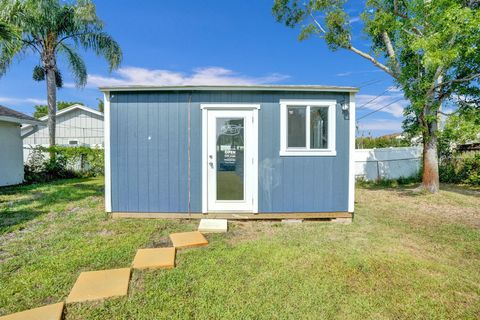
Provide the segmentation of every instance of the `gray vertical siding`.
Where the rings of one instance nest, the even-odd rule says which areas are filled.
[[[259,118],[259,211],[264,213],[273,212],[314,212],[347,211],[348,207],[349,130],[348,115],[337,108],[336,131],[336,157],[280,157],[280,115],[279,99],[335,99],[340,102],[348,102],[348,93],[245,92],[213,92],[115,92],[111,100],[111,153],[112,187],[112,210],[118,212],[201,212],[202,163],[202,117],[200,103],[260,103]],[[189,111],[191,119],[191,146],[190,195],[188,189],[188,115]]]

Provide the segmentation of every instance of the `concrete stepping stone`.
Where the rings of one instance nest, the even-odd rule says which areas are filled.
[[[197,231],[192,232],[176,233],[170,234],[170,238],[172,242],[174,247],[178,249],[187,248],[207,246],[208,242],[202,234]]]
[[[33,319],[38,320],[60,320],[62,316],[64,306],[63,302],[59,303],[48,305],[41,307],[20,312],[0,317],[0,320],[29,320]]]
[[[201,219],[199,225],[198,230],[199,232],[208,233],[223,233],[227,232],[228,227],[228,223],[226,219]]]
[[[153,248],[139,249],[136,254],[132,264],[132,267],[136,269],[170,269],[175,267],[175,257],[176,249],[173,247],[169,248]]]
[[[122,296],[127,295],[131,270],[130,268],[123,268],[119,269],[115,269],[96,271],[82,272],[78,278],[66,300],[67,303],[89,301]]]

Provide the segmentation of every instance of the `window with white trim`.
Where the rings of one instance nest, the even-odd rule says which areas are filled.
[[[335,143],[335,114],[336,100],[280,100],[281,124],[280,123],[281,137],[281,141],[280,156],[336,156]]]

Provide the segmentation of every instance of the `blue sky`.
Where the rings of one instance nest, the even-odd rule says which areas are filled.
[[[97,13],[105,21],[106,29],[121,45],[124,55],[121,69],[109,74],[106,62],[90,53],[83,53],[89,71],[89,82],[85,88],[79,89],[74,86],[67,67],[60,61],[64,76],[65,87],[58,91],[58,100],[84,102],[87,106],[96,107],[101,94],[97,88],[102,84],[164,84],[168,85],[193,84],[316,84],[360,86],[360,91],[357,97],[357,108],[390,88],[388,92],[358,110],[357,118],[392,102],[397,101],[383,110],[366,117],[359,122],[360,134],[379,135],[401,131],[402,109],[406,102],[401,99],[403,94],[394,88],[390,77],[359,56],[344,50],[330,52],[321,39],[314,38],[301,42],[297,40],[298,30],[290,29],[275,21],[271,13],[272,0],[183,0],[144,0],[135,2],[126,0],[96,0]],[[0,103],[28,114],[33,114],[33,105],[46,102],[45,82],[35,83],[31,77],[33,66],[38,63],[38,58],[32,54],[14,63],[6,75],[0,79]],[[351,1],[349,11],[355,34],[362,26],[355,8],[362,7],[362,1]],[[361,49],[368,50],[368,43],[360,37],[354,37],[353,43]]]

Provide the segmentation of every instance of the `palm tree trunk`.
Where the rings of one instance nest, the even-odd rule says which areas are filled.
[[[55,69],[52,67],[47,67],[46,70],[47,97],[48,105],[48,122],[47,122],[49,134],[49,146],[51,147],[55,145],[56,121],[56,84]]]
[[[423,134],[423,167],[422,186],[431,193],[435,193],[439,191],[439,178],[438,155],[437,149],[438,141],[437,137],[438,125],[437,120],[431,120],[427,125],[427,127]]]

